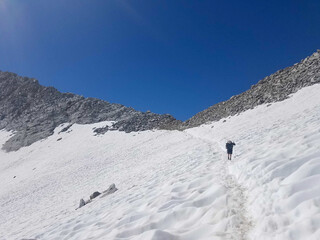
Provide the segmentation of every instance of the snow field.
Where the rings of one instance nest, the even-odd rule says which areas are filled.
[[[254,225],[249,235],[250,239],[280,239],[304,239],[313,240],[320,239],[320,145],[320,85],[318,84],[301,90],[288,99],[282,102],[274,103],[270,106],[264,105],[230,118],[196,128],[187,131],[206,139],[215,139],[223,149],[226,140],[230,138],[236,142],[235,151],[235,158],[229,168],[230,172],[235,175],[239,183],[247,189],[249,212],[253,219]]]
[[[53,136],[12,153],[0,152],[0,174],[1,178],[0,199],[0,239],[19,239],[24,238],[47,239],[137,239],[149,240],[255,239],[302,239],[315,240],[320,238],[320,104],[320,84],[302,89],[287,100],[269,105],[263,105],[235,116],[185,131],[149,131],[129,134],[113,131],[101,136],[94,136],[92,128],[111,124],[107,122],[90,125],[73,125],[70,132],[58,133],[64,126],[59,126]],[[81,197],[87,199],[92,192],[105,190],[112,182],[120,190],[103,198],[99,197],[81,209],[75,210]],[[230,139],[236,142],[233,161],[228,161],[225,152],[225,142]],[[4,143],[10,133],[0,130],[0,144]]]
[[[1,166],[4,188],[1,188],[0,196],[1,230],[2,239],[19,239],[24,238],[47,239],[211,239],[213,235],[218,239],[238,239],[240,233],[234,229],[237,225],[233,203],[228,190],[214,173],[216,162],[221,165],[221,154],[213,150],[212,145],[183,132],[155,131],[128,134],[114,131],[101,136],[94,136],[92,129],[108,122],[91,125],[75,125],[70,128],[71,132],[58,134],[64,125],[55,130],[55,134],[47,139],[12,153],[0,152],[0,157],[3,162]],[[119,189],[116,193],[98,199],[76,211],[80,198],[88,198],[93,191],[106,189],[113,181]],[[1,132],[3,141],[8,137],[6,132]]]

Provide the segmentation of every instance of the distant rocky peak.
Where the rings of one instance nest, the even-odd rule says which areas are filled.
[[[14,151],[24,146],[27,146],[39,140],[47,137],[53,134],[55,128],[62,123],[72,123],[87,124],[105,121],[114,121],[118,122],[112,128],[127,132],[154,129],[169,129],[176,128],[181,122],[176,120],[170,115],[162,115],[149,112],[144,113],[122,105],[108,102],[93,98],[88,98],[70,93],[62,93],[52,87],[47,87],[41,86],[37,80],[33,78],[21,77],[14,73],[0,71],[0,129],[13,130],[17,133],[9,139],[2,147],[7,151]]]
[[[317,50],[315,53],[290,67],[280,70],[261,80],[256,84],[251,86],[251,88],[245,92],[235,96],[224,102],[216,104],[201,112],[200,112],[185,122],[182,127],[183,128],[198,126],[207,122],[216,121],[226,117],[231,116],[255,107],[259,105],[283,100],[289,97],[289,95],[296,92],[300,89],[320,82],[320,50]]]
[[[0,129],[12,130],[16,133],[2,147],[7,151],[14,151],[51,135],[56,127],[63,123],[70,123],[89,124],[104,121],[115,121],[111,127],[96,129],[94,134],[103,134],[111,130],[117,130],[127,132],[157,129],[183,129],[196,126],[237,114],[260,105],[284,100],[291,94],[302,88],[320,82],[320,50],[290,67],[280,70],[261,80],[245,92],[231,97],[228,101],[218,103],[199,113],[183,123],[177,120],[168,114],[156,114],[149,111],[141,112],[129,107],[92,98],[87,98],[71,93],[62,93],[52,87],[41,86],[36,79],[18,76],[14,73],[0,71]]]

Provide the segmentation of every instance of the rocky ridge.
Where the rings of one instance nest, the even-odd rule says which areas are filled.
[[[161,115],[149,112],[144,113],[122,105],[108,102],[93,98],[88,98],[70,93],[62,93],[52,87],[45,87],[40,85],[36,79],[32,78],[18,76],[14,73],[0,71],[0,129],[5,129],[16,133],[4,144],[2,148],[7,151],[14,151],[24,146],[28,146],[37,141],[51,135],[56,127],[64,122],[72,123],[86,124],[104,121],[117,121],[112,128],[127,132],[148,130],[153,129],[174,129],[181,123],[168,114]]]
[[[291,94],[296,92],[300,89],[320,82],[320,50],[316,50],[318,51],[298,63],[284,69],[280,70],[273,74],[264,78],[245,92],[232,97],[228,100],[214,105],[203,111],[197,114],[182,124],[182,129],[198,126],[205,123],[213,121],[217,121],[223,118],[237,114],[262,104],[275,102],[284,100]]]
[[[111,130],[118,130],[128,132],[149,130],[154,129],[181,130],[224,118],[230,116],[235,115],[262,104],[285,100],[291,94],[302,88],[320,82],[320,49],[316,52],[295,65],[281,70],[261,80],[247,91],[232,97],[228,100],[214,105],[199,113],[183,123],[177,120],[167,113],[162,115],[149,112],[139,112],[132,108],[92,98],[87,98],[71,93],[62,93],[52,87],[41,86],[35,78],[22,77],[10,72],[0,72],[0,128],[16,132],[2,147],[5,151],[14,151],[51,135],[57,126],[65,122],[72,123],[86,124],[104,121],[117,121],[110,127],[98,128],[93,131],[97,134],[102,134]],[[69,124],[64,131],[68,130]]]

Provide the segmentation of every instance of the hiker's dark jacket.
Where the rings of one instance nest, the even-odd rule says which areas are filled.
[[[228,154],[232,154],[233,146],[235,145],[237,145],[233,142],[229,143],[226,143],[226,147],[227,151]]]

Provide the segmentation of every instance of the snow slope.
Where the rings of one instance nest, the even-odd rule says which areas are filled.
[[[236,151],[236,158],[228,169],[236,178],[240,185],[246,188],[248,193],[248,198],[247,202],[248,210],[253,219],[254,225],[250,234],[250,239],[320,239],[320,114],[320,84],[301,90],[285,101],[275,103],[270,106],[266,105],[245,112],[237,116],[204,126],[189,131],[202,138],[217,141],[222,149],[227,137],[237,142]]]
[[[23,238],[46,239],[161,239],[169,240],[236,239],[320,239],[320,90],[319,84],[301,90],[285,101],[261,106],[232,117],[181,132],[177,131],[149,131],[128,134],[116,131],[112,131],[100,136],[94,136],[93,128],[111,124],[107,122],[89,125],[73,125],[68,132],[59,133],[63,126],[59,126],[53,135],[48,138],[16,152],[7,153],[0,151],[0,174],[1,178],[0,199],[0,239],[19,239]],[[80,198],[87,199],[92,192],[105,190],[111,183],[115,183],[119,190],[111,195],[95,198],[93,202],[77,210]],[[236,141],[234,160],[227,161],[224,146],[228,139]],[[0,131],[0,144],[4,143],[11,133]]]

